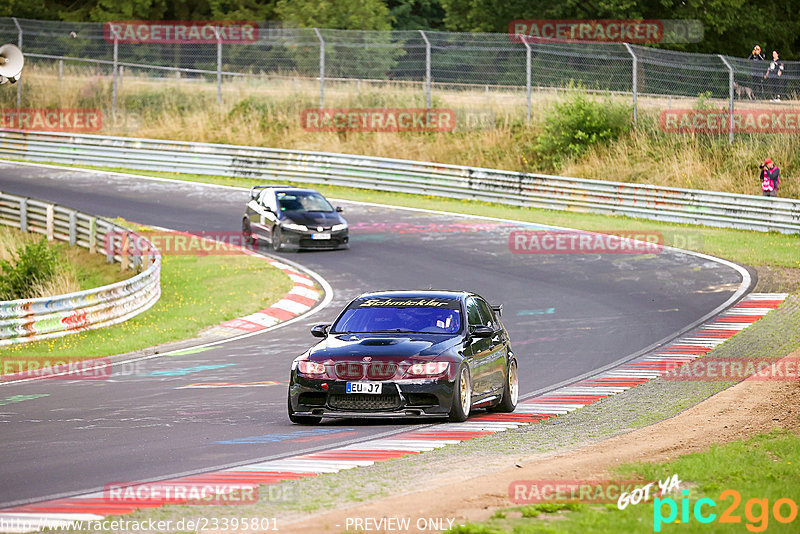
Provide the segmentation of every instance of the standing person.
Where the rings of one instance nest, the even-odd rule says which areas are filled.
[[[783,63],[779,58],[779,54],[776,50],[772,52],[773,58],[769,65],[768,69],[763,78],[768,80],[767,87],[771,95],[771,101],[780,101],[781,86],[784,67]]]
[[[760,172],[759,176],[761,181],[762,195],[767,196],[777,197],[777,192],[779,185],[780,172],[779,168],[775,166],[771,158],[767,158],[761,166],[760,164]]]
[[[758,95],[758,98],[763,98],[763,92],[762,76],[763,68],[760,63],[760,62],[765,60],[765,57],[761,50],[760,45],[756,44],[747,60],[755,62],[752,70],[751,79],[753,91]]]

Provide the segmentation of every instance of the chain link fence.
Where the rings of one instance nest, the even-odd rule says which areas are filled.
[[[800,93],[800,62],[785,62],[781,78],[765,78],[770,63],[720,55],[684,53],[622,43],[524,41],[506,34],[397,31],[382,32],[283,27],[259,23],[257,40],[238,43],[224,42],[217,34],[217,42],[131,43],[112,39],[103,24],[0,18],[0,41],[18,44],[25,54],[28,65],[48,65],[57,69],[60,80],[66,66],[114,79],[109,105],[112,115],[116,114],[118,87],[129,74],[155,80],[180,78],[189,81],[216,82],[217,100],[222,102],[223,84],[234,78],[281,79],[304,83],[318,84],[320,108],[326,105],[326,82],[348,82],[360,89],[362,82],[404,84],[419,90],[420,98],[429,108],[436,91],[477,89],[524,92],[527,119],[531,118],[531,91],[554,90],[580,85],[586,90],[630,96],[636,122],[640,96],[669,99],[663,107],[672,107],[672,98],[699,97],[728,100],[732,125],[734,108],[739,105],[756,105],[762,100],[796,101]],[[21,106],[25,75],[17,86],[17,107]]]

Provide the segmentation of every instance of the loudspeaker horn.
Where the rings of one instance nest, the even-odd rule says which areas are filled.
[[[19,48],[11,43],[0,46],[0,85],[8,82],[15,83],[20,77],[24,62],[24,58],[23,54]]]

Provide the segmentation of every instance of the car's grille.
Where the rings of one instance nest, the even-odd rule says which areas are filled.
[[[387,380],[394,377],[398,367],[396,363],[390,362],[374,361],[372,362],[337,362],[334,367],[337,378],[344,380],[359,380],[365,377],[370,380]]]
[[[326,240],[315,240],[308,238],[301,238],[299,241],[299,246],[302,248],[330,248],[337,247],[342,245],[342,240],[334,238]]]
[[[332,408],[345,410],[360,411],[377,411],[398,409],[401,405],[401,398],[397,395],[386,395],[352,394],[338,395],[332,394],[329,399],[329,403]]]
[[[397,364],[389,362],[372,361],[367,367],[366,375],[368,379],[375,380],[386,380],[391,378],[395,375],[397,368]]]
[[[358,380],[364,377],[364,364],[360,362],[337,362],[334,367],[337,378],[345,380]]]

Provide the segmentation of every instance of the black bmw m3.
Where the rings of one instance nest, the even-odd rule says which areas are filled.
[[[512,413],[516,407],[518,395],[517,362],[509,343],[508,334],[500,320],[502,306],[491,306],[480,296],[468,291],[387,291],[364,294],[351,301],[331,325],[317,325],[312,330],[313,335],[324,339],[293,361],[288,396],[288,411],[291,422],[316,425],[325,417],[446,417],[453,421],[465,421],[474,407]]]

